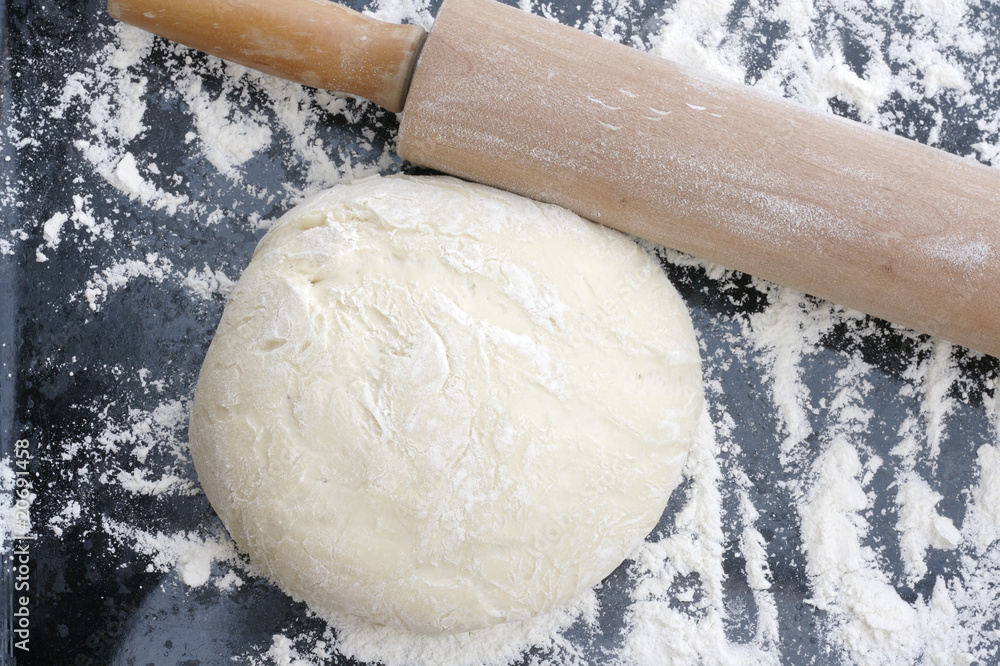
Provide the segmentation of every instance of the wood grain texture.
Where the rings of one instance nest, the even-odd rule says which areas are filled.
[[[566,207],[609,226],[995,356],[1000,354],[1000,171],[843,119],[810,111],[775,96],[714,79],[671,62],[527,14],[489,0],[446,0],[426,43],[411,84],[399,136],[399,155],[412,162]]]
[[[420,26],[388,24],[326,0],[281,0],[277,2],[262,0],[108,0],[108,12],[115,18],[185,45],[261,71],[313,87],[362,96],[393,112],[399,112],[403,107],[411,74],[426,33]]]

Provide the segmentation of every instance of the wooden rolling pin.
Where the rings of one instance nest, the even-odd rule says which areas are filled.
[[[395,112],[402,111],[397,152],[411,162],[569,208],[585,217],[656,242],[999,357],[1000,350],[1000,171],[851,121],[807,110],[767,93],[712,78],[682,66],[487,0],[445,0],[429,35],[417,26],[387,24],[323,0],[108,0],[112,16],[206,52],[312,86],[363,96]]]

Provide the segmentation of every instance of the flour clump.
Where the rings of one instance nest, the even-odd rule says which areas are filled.
[[[236,543],[285,591],[325,616],[347,613],[425,633],[466,631],[537,615],[600,581],[618,566],[655,526],[679,477],[703,401],[698,347],[687,310],[657,263],[629,238],[558,208],[450,178],[396,176],[369,179],[321,192],[286,214],[264,238],[230,298],[199,377],[190,428],[191,451],[205,493]]]

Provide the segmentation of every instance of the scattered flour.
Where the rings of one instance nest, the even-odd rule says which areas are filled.
[[[927,550],[958,551],[963,564],[954,577],[934,580],[931,595],[907,602],[897,591],[903,584],[886,564],[886,544],[870,543],[873,503],[886,491],[871,484],[885,462],[871,452],[867,442],[875,416],[863,407],[871,369],[857,359],[845,358],[831,397],[817,396],[805,380],[819,361],[820,341],[839,326],[859,327],[861,316],[777,287],[765,286],[769,307],[746,318],[744,332],[758,350],[781,429],[781,464],[791,473],[807,470],[805,476],[793,476],[787,487],[799,501],[803,548],[812,589],[812,603],[823,612],[822,637],[853,663],[972,663],[996,657],[996,634],[981,617],[996,617],[998,597],[984,580],[998,577],[994,512],[983,507],[996,507],[995,445],[982,444],[979,451],[980,484],[973,491],[961,526],[935,509],[943,498],[921,474],[933,473],[945,441],[954,435],[948,420],[963,406],[954,389],[964,377],[954,346],[936,339],[919,345],[917,354],[904,372],[900,395],[910,413],[898,428],[899,442],[891,452],[901,467],[886,496],[894,505],[901,563],[911,585],[925,577]],[[846,104],[862,121],[908,134],[935,145],[950,129],[938,106],[954,103],[989,139],[974,145],[984,160],[996,159],[997,118],[986,100],[996,94],[996,75],[977,76],[969,63],[982,53],[989,31],[980,32],[965,3],[913,2],[896,8],[903,13],[892,18],[907,29],[894,31],[878,13],[888,10],[888,3],[859,3],[848,0],[780,0],[759,12],[726,0],[678,0],[664,14],[664,28],[653,42],[653,52],[730,80],[744,81],[822,111],[838,103]],[[732,33],[735,24],[749,36],[775,20],[787,30],[763,63],[757,58],[759,45]],[[900,127],[897,120],[901,102],[927,105],[926,124]],[[861,46],[863,69],[851,68],[845,56],[846,34]],[[818,437],[824,449],[815,461],[807,446]],[[969,93],[973,78],[985,92],[978,100]],[[720,661],[720,653],[704,661]]]
[[[133,279],[141,276],[149,279],[157,283],[162,283],[170,274],[172,270],[172,264],[169,259],[161,258],[157,253],[148,253],[143,260],[135,259],[123,260],[102,270],[100,274],[88,280],[82,294],[86,299],[91,310],[98,312],[109,293],[125,287]]]
[[[755,595],[762,609],[754,639],[746,646],[731,642],[725,632],[726,613],[723,563],[725,532],[722,522],[722,499],[719,488],[721,473],[718,458],[720,452],[713,425],[706,412],[702,420],[696,446],[689,457],[687,477],[692,481],[687,501],[676,517],[675,531],[664,539],[646,542],[635,556],[633,601],[626,615],[627,632],[622,657],[623,663],[640,665],[725,664],[777,664],[781,660],[776,643],[779,638],[773,610],[773,601],[765,591],[769,586],[766,563],[752,525],[745,526],[743,549],[749,567],[754,567]],[[695,593],[678,591],[678,582],[689,580],[696,576]],[[753,520],[753,511],[747,511],[745,518]]]
[[[381,151],[374,160],[359,160],[353,153],[338,149],[332,154],[324,144],[322,123],[337,115],[356,123],[361,115],[344,97],[318,92],[215,59],[193,64],[185,48],[171,44],[161,44],[179,64],[170,89],[162,91],[139,72],[155,46],[153,35],[123,24],[115,24],[106,46],[94,56],[92,68],[69,74],[58,102],[48,109],[48,119],[58,122],[78,113],[85,119],[73,146],[101,179],[148,211],[216,224],[222,212],[191,191],[193,185],[180,173],[164,173],[157,163],[157,156],[141,147],[149,137],[147,97],[154,93],[180,99],[193,127],[184,140],[194,145],[218,173],[220,180],[232,182],[268,201],[275,197],[244,181],[243,166],[274,145],[277,130],[287,137],[285,149],[303,174],[304,188],[287,185],[282,197],[286,208],[319,189],[387,170],[397,163],[389,151]],[[218,270],[206,268],[206,274],[171,273],[174,257],[162,256],[152,262],[146,257],[146,267],[137,259],[120,259],[117,265],[99,268],[88,281],[83,293],[92,311],[98,311],[109,292],[125,288],[136,278],[181,282],[198,298],[226,297],[233,281]],[[73,213],[58,212],[41,224],[43,244],[36,249],[35,260],[44,263],[65,238],[64,224],[72,220],[73,228],[87,233],[72,239],[81,251],[97,241],[128,240],[126,219],[98,219],[91,208],[89,192],[72,194]],[[265,101],[263,109],[246,111],[249,89],[255,89]],[[0,241],[0,254],[12,254],[17,239]],[[255,212],[246,216],[252,228],[266,227]],[[374,152],[371,142],[364,141],[361,148]]]
[[[972,663],[967,646],[955,628],[957,614],[945,583],[939,579],[929,600],[920,600],[912,605],[902,599],[879,564],[877,554],[863,543],[870,526],[863,516],[870,503],[863,479],[865,470],[855,446],[846,438],[838,437],[816,463],[816,479],[805,502],[800,509],[808,568],[813,581],[812,604],[828,613],[827,628],[832,639],[847,650],[855,663],[877,665],[918,663],[921,659],[933,663]]]
[[[222,271],[214,271],[206,264],[202,271],[189,270],[183,279],[183,283],[192,293],[205,300],[210,300],[217,294],[227,297],[235,285],[235,281],[226,276]]]
[[[160,532],[152,533],[117,521],[109,517],[103,517],[103,528],[115,541],[151,558],[147,571],[176,571],[178,578],[188,586],[200,587],[209,581],[213,562],[237,563],[240,559],[233,543],[225,538],[207,538],[191,533],[164,534]]]
[[[917,476],[898,480],[897,504],[899,508],[896,528],[900,533],[900,545],[904,564],[908,574],[915,583],[927,573],[925,555],[928,548],[932,547],[940,549],[953,550],[961,544],[962,537],[960,532],[949,518],[939,515],[935,508],[944,496],[932,490],[925,480]]]
[[[931,351],[926,362],[910,366],[907,377],[913,382],[906,390],[910,391],[912,387],[924,388],[921,408],[926,424],[926,436],[929,456],[935,460],[940,453],[941,441],[945,430],[946,420],[956,407],[956,402],[948,393],[959,377],[954,358],[954,346],[944,341],[936,340],[931,343]]]
[[[21,528],[28,527],[16,525],[17,517],[14,511],[15,503],[15,486],[16,474],[12,465],[13,459],[2,459],[0,463],[0,518],[0,554],[5,553],[12,535],[27,532]]]
[[[810,392],[803,382],[804,367],[803,360],[809,353],[813,352],[825,333],[829,332],[837,320],[833,314],[843,309],[828,302],[815,302],[804,298],[802,294],[790,289],[768,285],[764,287],[770,292],[770,307],[748,318],[745,332],[758,348],[763,363],[770,368],[771,388],[775,404],[781,416],[785,432],[779,450],[786,461],[797,452],[799,448],[814,431],[809,418]]]
[[[104,269],[86,282],[81,294],[86,300],[91,310],[98,313],[110,293],[126,287],[136,278],[146,278],[158,284],[168,281],[181,284],[193,295],[204,300],[210,300],[218,296],[226,298],[235,285],[235,281],[231,279],[220,270],[213,270],[206,265],[201,271],[190,269],[185,273],[175,269],[172,262],[156,253],[149,253],[142,259],[128,259],[120,261]]]
[[[543,615],[518,623],[505,624],[474,632],[433,637],[415,634],[402,630],[373,625],[351,617],[344,617],[334,622],[338,636],[332,646],[341,654],[363,662],[376,662],[388,666],[401,666],[412,664],[467,666],[501,666],[516,661],[529,649],[557,652],[556,661],[568,664],[574,663],[576,648],[561,632],[577,622],[593,625],[596,619],[597,601],[594,591],[588,590],[563,606]]]
[[[258,152],[271,145],[272,134],[264,118],[249,116],[228,102],[226,89],[216,96],[204,92],[201,78],[190,76],[180,86],[181,96],[187,104],[194,118],[194,131],[187,136],[189,140],[198,141],[208,161],[222,174],[237,181],[240,177],[238,169]],[[227,79],[227,87],[234,85],[232,79]]]
[[[51,530],[60,538],[63,534],[63,526],[70,524],[79,519],[81,514],[81,506],[79,502],[75,500],[70,500],[60,513],[49,519],[48,524]]]
[[[859,350],[881,334],[863,315],[755,280],[762,306],[714,316],[703,327],[728,330],[703,348],[709,402],[672,525],[652,535],[628,564],[622,635],[603,636],[601,596],[594,590],[543,618],[478,634],[432,640],[344,618],[320,632],[276,634],[265,648],[233,656],[235,663],[315,665],[343,656],[387,664],[776,664],[780,663],[939,664],[996,663],[1000,639],[1000,389],[994,365],[983,378],[965,350],[899,330],[892,334],[914,348],[895,371],[879,367]],[[79,123],[72,145],[95,175],[145,215],[164,215],[219,228],[234,220],[213,197],[236,186],[264,204],[286,207],[320,188],[398,166],[388,149],[367,160],[326,141],[325,122],[359,122],[366,107],[336,95],[312,91],[155,40],[139,30],[115,25],[87,68],[69,74],[45,121]],[[678,0],[666,4],[660,28],[647,44],[653,53],[790,98],[814,110],[833,110],[936,146],[967,130],[978,136],[970,149],[986,163],[1000,159],[1000,75],[989,45],[996,29],[975,19],[989,4],[962,0],[774,0]],[[157,397],[157,407],[134,409],[120,395],[95,397],[87,436],[46,443],[63,471],[81,490],[79,496],[59,498],[50,517],[36,525],[14,524],[14,467],[0,462],[0,543],[6,553],[12,534],[44,531],[59,539],[85,523],[186,585],[231,594],[256,573],[211,525],[167,533],[92,512],[91,490],[167,503],[199,492],[184,441],[190,388],[140,369],[134,379],[118,366],[103,369],[104,376],[130,380],[136,395]],[[113,294],[144,280],[182,294],[190,305],[225,300],[237,276],[225,266],[190,267],[172,250],[138,251],[133,219],[96,201],[83,185],[49,212],[0,240],[0,259],[28,243],[37,262],[54,264],[63,253],[115,247],[112,260],[92,267],[73,296],[96,317]],[[808,587],[806,600],[818,620],[813,651],[792,657],[779,565],[780,540],[768,527],[771,510],[741,457],[743,440],[757,432],[772,438],[782,476],[765,487],[764,494],[788,499]],[[154,128],[149,99],[158,92],[174,100],[192,127],[184,140],[216,171],[215,190],[207,193],[184,172],[172,173],[147,145]],[[280,141],[282,153],[302,178],[280,191],[250,181],[247,169]],[[619,40],[639,3],[596,2],[580,27]],[[696,269],[717,293],[728,293],[739,276],[722,268],[649,245],[679,274]],[[379,0],[369,13],[387,20],[432,25],[432,13],[422,0]],[[959,441],[975,467],[967,486],[957,487],[941,474],[945,446]],[[728,394],[736,394],[752,381],[773,423],[747,424]],[[143,65],[156,50],[174,72],[169,84],[152,83]],[[968,437],[956,426],[971,413],[993,420],[989,437]],[[259,212],[242,212],[234,226],[251,233],[268,225]],[[754,613],[734,604],[733,580],[744,580]],[[887,385],[896,395],[880,397],[893,413],[873,414],[868,399]],[[955,561],[945,574],[930,575],[929,559],[941,553]],[[36,138],[7,132],[15,151],[38,147]],[[969,384],[986,386],[981,405],[962,392]],[[547,15],[545,4],[522,0],[521,8]],[[594,635],[613,645],[593,653]]]
[[[69,220],[69,216],[64,213],[56,213],[43,224],[42,233],[43,238],[49,248],[56,248],[60,242],[60,233],[64,224]]]
[[[162,190],[154,185],[141,174],[135,156],[130,152],[124,152],[112,165],[106,164],[107,155],[84,141],[79,141],[76,145],[95,165],[98,171],[110,184],[123,193],[154,210],[164,209],[171,216],[175,215],[180,207],[189,202],[185,195],[176,195]],[[152,172],[151,165],[146,165],[146,169]]]
[[[977,549],[981,553],[995,546],[1000,539],[1000,446],[983,444],[978,450],[979,482],[973,494],[972,514],[969,519],[974,543]]]

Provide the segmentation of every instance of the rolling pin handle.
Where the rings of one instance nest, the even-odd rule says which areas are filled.
[[[113,17],[168,39],[236,63],[309,86],[364,97],[394,113],[402,111],[414,67],[427,33],[419,26],[386,23],[326,0],[283,0],[277,3],[266,0],[108,0],[108,12]]]

